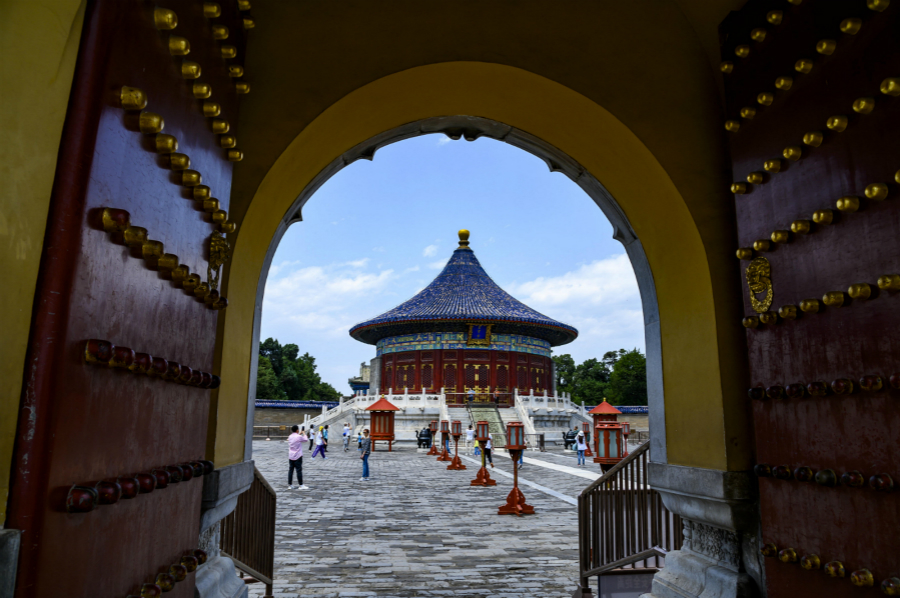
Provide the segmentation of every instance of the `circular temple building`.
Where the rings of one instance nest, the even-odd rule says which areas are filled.
[[[477,402],[495,402],[500,406],[510,406],[513,388],[521,392],[553,392],[554,377],[551,348],[574,341],[578,333],[574,327],[554,320],[526,306],[499,287],[484,270],[468,243],[469,232],[461,229],[459,245],[442,271],[428,286],[412,298],[387,312],[356,325],[349,331],[353,339],[377,346],[377,356],[372,365],[372,387],[385,391],[419,393],[440,392],[443,387],[449,404],[462,404],[471,389]]]

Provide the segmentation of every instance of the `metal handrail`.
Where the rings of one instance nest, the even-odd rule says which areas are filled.
[[[651,488],[649,482],[649,465],[650,443],[643,444],[582,491],[578,498],[580,580],[583,588],[588,588],[588,578],[622,568],[657,570],[664,565],[663,557],[670,551],[679,549],[682,544],[681,521],[679,516],[669,511],[662,502],[660,494]]]
[[[239,570],[266,585],[265,598],[271,598],[274,579],[274,560],[276,509],[276,492],[254,466],[254,478],[249,489],[240,495],[235,510],[221,521],[220,542],[220,552],[232,559],[235,565]]]
[[[632,565],[639,561],[648,559],[655,556],[664,557],[669,553],[658,547],[654,547],[636,554],[588,571],[584,572],[584,577],[591,577],[603,574],[610,571]]]

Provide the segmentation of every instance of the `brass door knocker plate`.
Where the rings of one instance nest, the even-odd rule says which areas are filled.
[[[752,307],[757,313],[763,313],[769,310],[773,301],[773,287],[771,279],[771,263],[764,257],[756,257],[751,261],[746,270],[746,278],[750,292],[750,299]],[[760,299],[757,296],[764,293],[764,298]]]

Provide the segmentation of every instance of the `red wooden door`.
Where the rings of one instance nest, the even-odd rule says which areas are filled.
[[[197,547],[203,477],[188,478],[182,464],[204,458],[218,310],[188,289],[192,282],[208,282],[209,240],[218,227],[186,180],[178,156],[166,153],[172,140],[154,133],[152,112],[164,119],[163,135],[171,135],[222,209],[227,211],[232,169],[221,135],[214,134],[211,102],[218,104],[219,118],[235,126],[238,104],[234,79],[228,75],[228,64],[239,64],[245,44],[236,3],[221,3],[222,16],[204,15],[203,3],[182,1],[154,3],[99,0],[89,3],[55,180],[33,320],[10,503],[8,527],[23,530],[16,596],[124,596],[135,593]],[[115,482],[127,490],[134,475],[167,468],[186,479],[153,488],[157,477],[142,479],[148,492],[85,512],[67,512],[67,497],[72,486],[93,487],[102,481],[99,497],[115,498]],[[120,347],[121,367],[87,363],[84,350],[92,338]],[[152,377],[127,368],[132,355],[123,348],[167,360],[168,371]],[[149,100],[144,112],[121,106],[122,86],[141,89]],[[194,573],[189,573],[168,596],[193,597]],[[106,226],[135,226],[124,233],[104,230],[103,208],[127,211],[113,213]],[[213,39],[213,25],[226,25],[231,33],[223,43]],[[89,508],[94,495],[83,489],[75,507]],[[236,47],[237,61],[223,60],[222,44]],[[196,273],[198,277],[176,282],[171,268],[182,266],[174,275]],[[177,28],[165,29],[173,20],[160,7],[172,9],[177,16]],[[108,357],[108,345],[94,344],[102,362]],[[201,67],[201,77],[192,80],[192,62]],[[190,54],[178,55],[185,47],[180,37],[190,43]]]
[[[762,543],[766,545],[765,573],[769,598],[856,595],[850,578],[877,586],[900,571],[900,511],[897,491],[886,491],[890,478],[900,481],[900,393],[894,373],[900,371],[900,343],[895,332],[900,322],[900,251],[900,179],[896,140],[900,127],[900,81],[889,79],[900,75],[900,6],[876,1],[794,3],[752,0],[722,24],[724,72],[734,178],[747,340],[760,489]],[[827,563],[844,568],[843,577],[829,577],[825,571]],[[799,566],[804,556],[810,571]]]

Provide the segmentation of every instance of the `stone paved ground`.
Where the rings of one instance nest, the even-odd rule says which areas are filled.
[[[305,492],[286,490],[287,446],[283,441],[253,441],[253,456],[259,469],[278,493],[274,596],[286,598],[296,596],[364,596],[571,597],[577,575],[577,517],[574,505],[531,488],[523,487],[527,501],[538,513],[527,517],[497,516],[497,510],[511,490],[512,480],[496,474],[497,486],[486,488],[468,486],[478,469],[472,464],[463,472],[445,470],[447,465],[407,447],[390,453],[380,450],[369,459],[373,480],[361,483],[361,464],[356,452],[344,453],[333,448],[327,460],[304,458],[304,482],[313,489]],[[574,498],[591,480],[529,464],[520,476]],[[495,458],[498,468],[511,470],[509,456]],[[262,596],[265,586],[249,585],[251,596]]]

